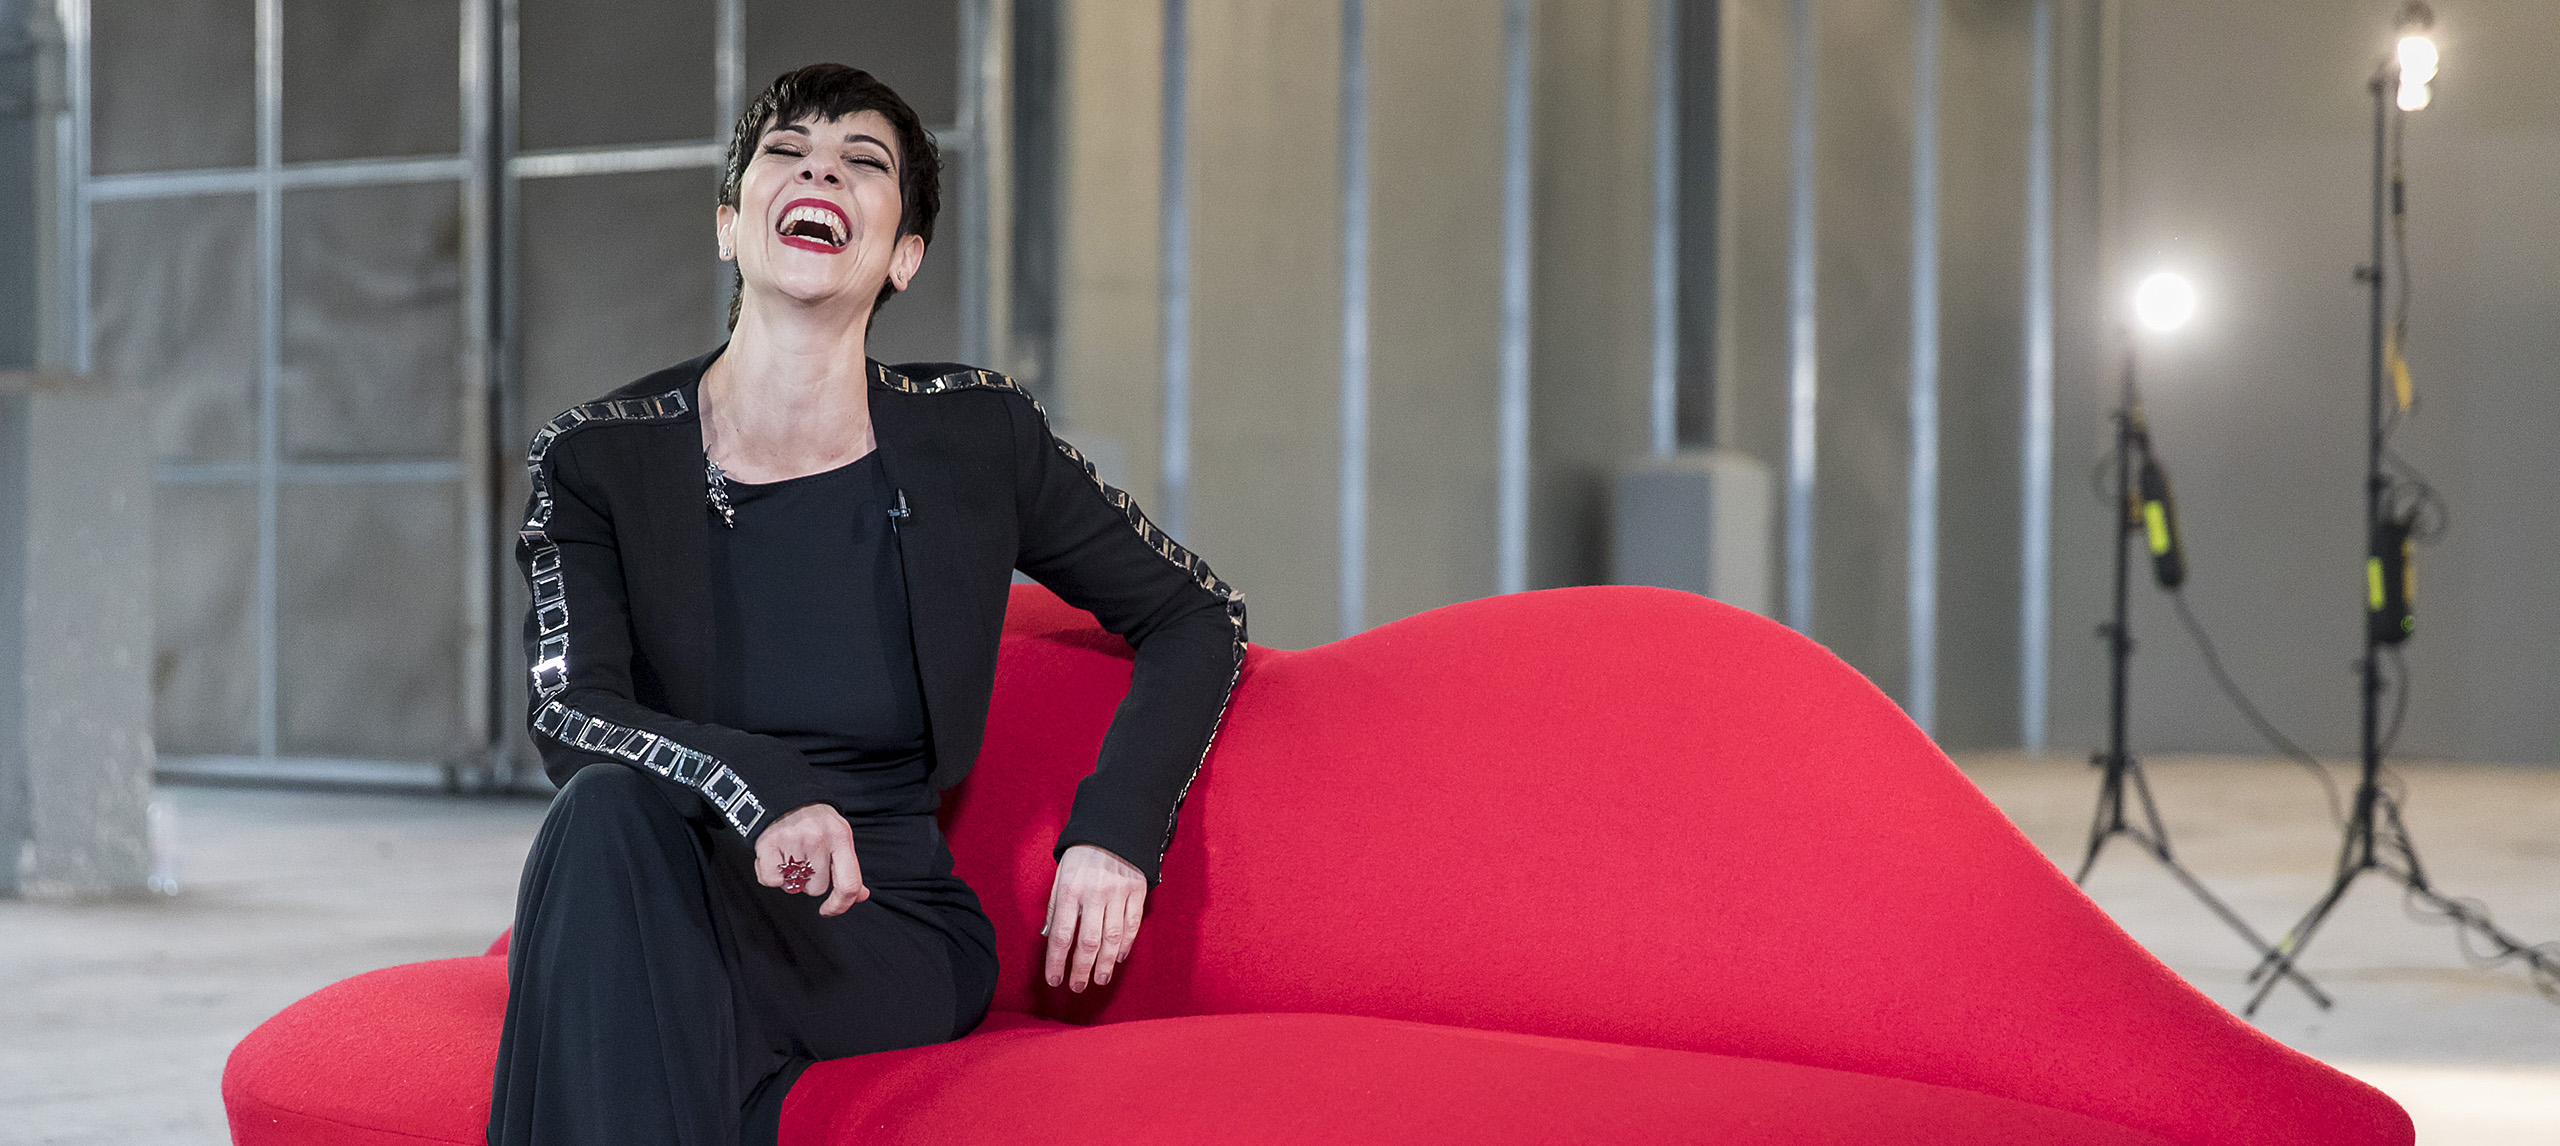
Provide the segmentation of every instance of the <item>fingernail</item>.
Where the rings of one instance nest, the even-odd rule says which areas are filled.
[[[1060,985],[1062,981],[1061,977],[1057,975],[1049,975],[1047,979],[1048,984],[1053,987]]]

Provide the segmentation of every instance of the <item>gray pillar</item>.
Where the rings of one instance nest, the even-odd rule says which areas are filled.
[[[47,898],[95,897],[141,891],[152,875],[147,809],[151,795],[153,614],[151,466],[144,403],[97,380],[60,373],[0,373],[0,892]]]

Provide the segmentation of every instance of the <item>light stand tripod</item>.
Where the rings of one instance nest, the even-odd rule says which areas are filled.
[[[2387,155],[2390,89],[2401,79],[2398,65],[2388,61],[2371,81],[2374,134],[2371,223],[2371,262],[2357,272],[2370,291],[2366,522],[2370,547],[2364,655],[2359,664],[2361,702],[2361,771],[2334,878],[2325,894],[2258,964],[2250,979],[2260,985],[2242,1013],[2253,1016],[2279,976],[2292,977],[2299,954],[2359,876],[2375,871],[2402,884],[2409,897],[2489,942],[2489,960],[2521,959],[2546,995],[2560,983],[2560,958],[2547,948],[2525,944],[2497,928],[2480,909],[2437,892],[2426,879],[2394,798],[2380,785],[2384,752],[2379,723],[2383,686],[2378,663],[2387,630],[2397,629],[2393,642],[2407,638],[2405,599],[2386,614],[2390,586],[2383,571],[2386,550],[2397,546],[2407,527],[2388,511],[2392,479],[2386,472],[2384,273],[2386,197],[2394,221],[2405,214],[2405,196],[2396,157]],[[2398,625],[2379,625],[2374,618],[2397,613]],[[2412,4],[2411,13],[2424,14],[2423,4]]]
[[[2260,972],[2275,955],[2275,949],[2176,859],[2139,760],[2129,752],[2127,740],[2128,674],[2132,645],[2128,624],[2132,539],[2138,530],[2153,537],[2155,557],[2171,557],[2164,477],[2158,477],[2135,384],[2134,354],[2128,337],[2116,427],[2115,548],[2112,621],[2100,627],[2110,651],[2109,747],[2093,754],[2092,764],[2105,770],[2085,858],[2073,882],[2084,884],[2108,841],[2122,835],[2148,853],[2261,956]],[[2323,1010],[2332,1002],[2311,980],[2288,965],[2280,973],[2295,982]],[[2182,564],[2160,567],[2170,589],[2183,579]],[[2126,793],[2128,784],[2139,801],[2142,823],[2128,817]],[[2146,479],[2139,490],[2136,486],[2134,452],[2142,452]]]

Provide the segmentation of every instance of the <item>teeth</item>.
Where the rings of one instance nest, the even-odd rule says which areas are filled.
[[[846,241],[839,218],[834,212],[814,206],[800,206],[789,209],[777,230],[784,235],[805,235],[818,238],[832,246],[841,247]],[[804,228],[802,224],[814,224]]]

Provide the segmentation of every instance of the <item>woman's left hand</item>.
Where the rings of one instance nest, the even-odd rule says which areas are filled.
[[[1048,907],[1046,979],[1050,986],[1065,984],[1078,993],[1089,984],[1108,984],[1118,964],[1125,959],[1140,925],[1148,882],[1135,867],[1113,853],[1096,845],[1081,844],[1070,847],[1060,859]]]

